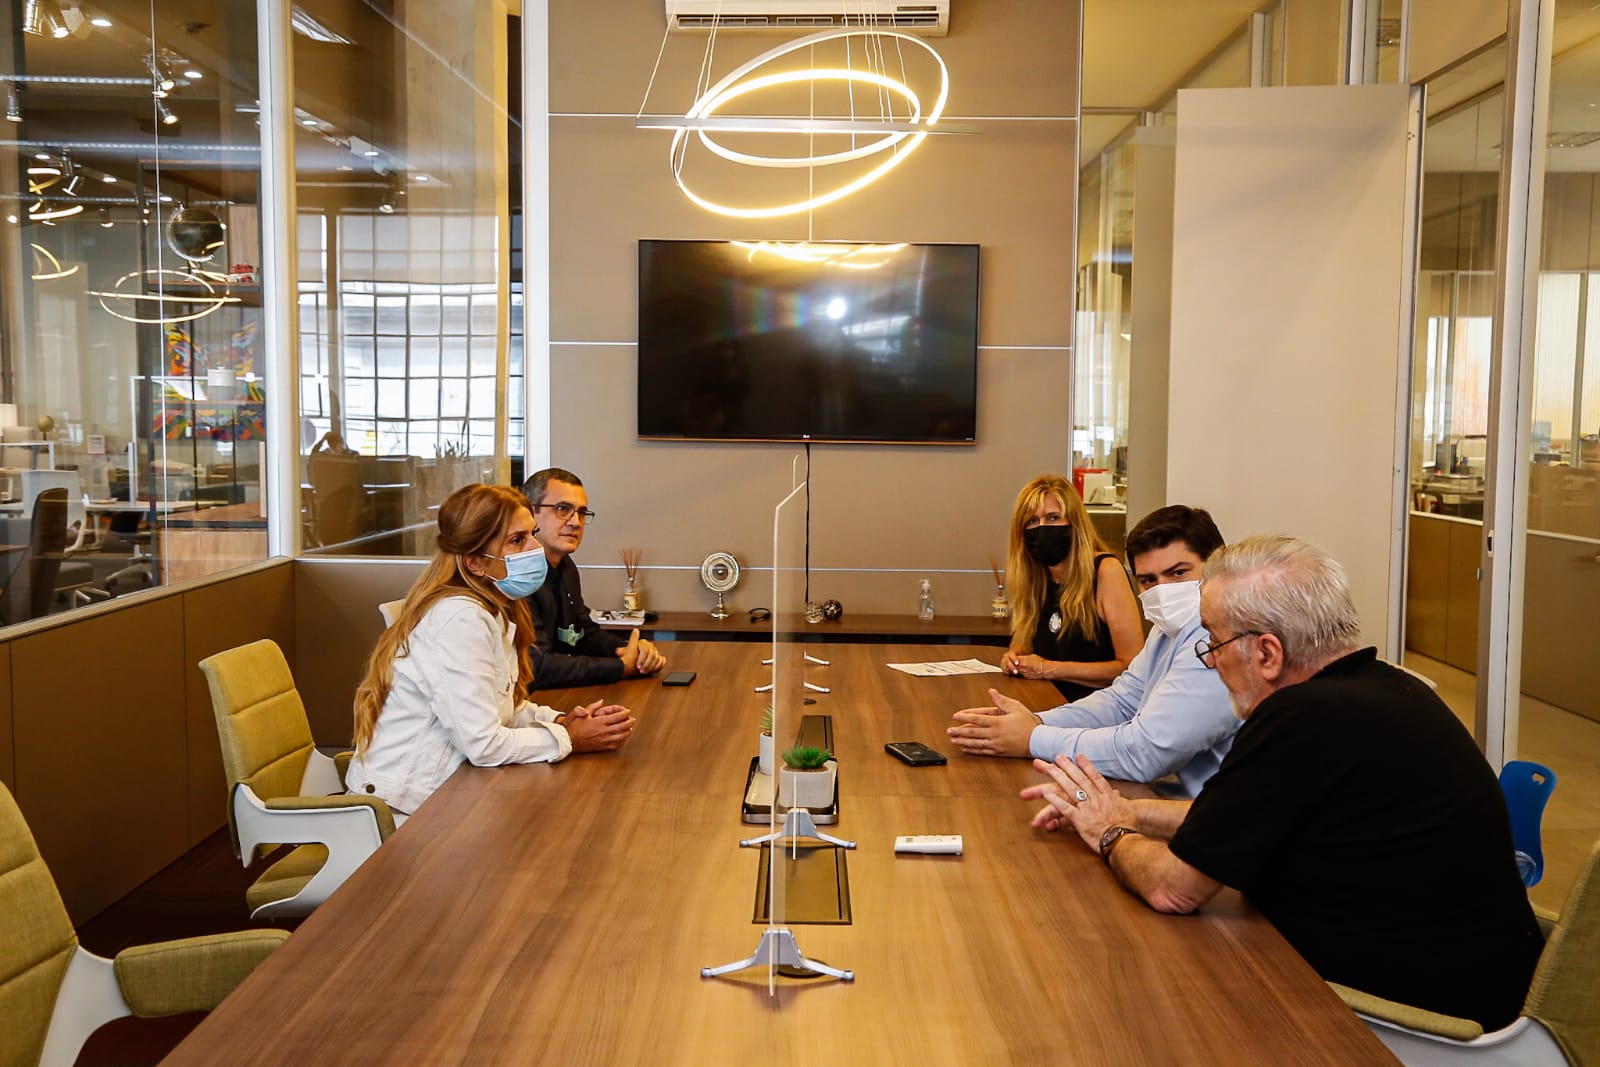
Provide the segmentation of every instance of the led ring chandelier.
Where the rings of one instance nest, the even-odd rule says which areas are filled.
[[[808,211],[844,198],[874,182],[906,159],[920,146],[944,112],[949,92],[949,72],[937,52],[920,38],[903,33],[867,28],[840,28],[818,32],[774,48],[742,64],[705,90],[681,119],[663,118],[639,122],[641,126],[674,130],[669,156],[675,183],[687,198],[708,211],[739,218],[772,218]],[[888,151],[891,156],[866,173],[829,190],[795,202],[762,207],[741,207],[715,202],[693,191],[681,176],[691,130],[708,150],[730,162],[766,168],[816,168],[857,160]],[[900,97],[909,106],[909,118],[903,121],[748,118],[717,115],[726,105],[742,96],[779,86],[821,81],[840,81],[863,84]],[[741,80],[783,56],[827,41],[852,38],[892,39],[914,45],[931,56],[939,71],[940,83],[934,103],[924,118],[920,97],[904,82],[879,72],[839,68],[792,70]],[[844,151],[783,157],[741,153],[718,142],[713,134],[724,131],[805,134],[868,134],[876,139]]]

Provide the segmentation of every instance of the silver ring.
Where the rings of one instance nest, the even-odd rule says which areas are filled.
[[[1081,789],[1079,789],[1075,794],[1075,800],[1080,803],[1085,802],[1089,798],[1087,792]]]

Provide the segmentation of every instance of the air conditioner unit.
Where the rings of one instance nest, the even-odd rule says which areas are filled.
[[[950,0],[774,0],[664,0],[668,27],[673,32],[731,31],[800,34],[833,28],[877,28],[930,36],[947,36]]]

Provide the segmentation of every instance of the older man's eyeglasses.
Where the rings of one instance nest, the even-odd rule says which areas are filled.
[[[1211,669],[1216,669],[1215,653],[1220,649],[1233,642],[1245,637],[1262,635],[1263,631],[1243,631],[1224,641],[1214,643],[1204,640],[1197,642],[1194,648],[1194,653],[1203,665]]]
[[[596,516],[595,512],[586,508],[579,508],[568,502],[561,502],[553,504],[540,504],[534,506],[535,511],[543,509],[554,511],[559,520],[564,523],[575,515],[581,523],[586,524],[592,523]]]

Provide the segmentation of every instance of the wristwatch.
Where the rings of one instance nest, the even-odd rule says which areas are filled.
[[[1099,850],[1101,857],[1109,863],[1111,854],[1117,842],[1126,835],[1139,833],[1139,831],[1127,826],[1116,825],[1108,828],[1101,836],[1099,843]]]

